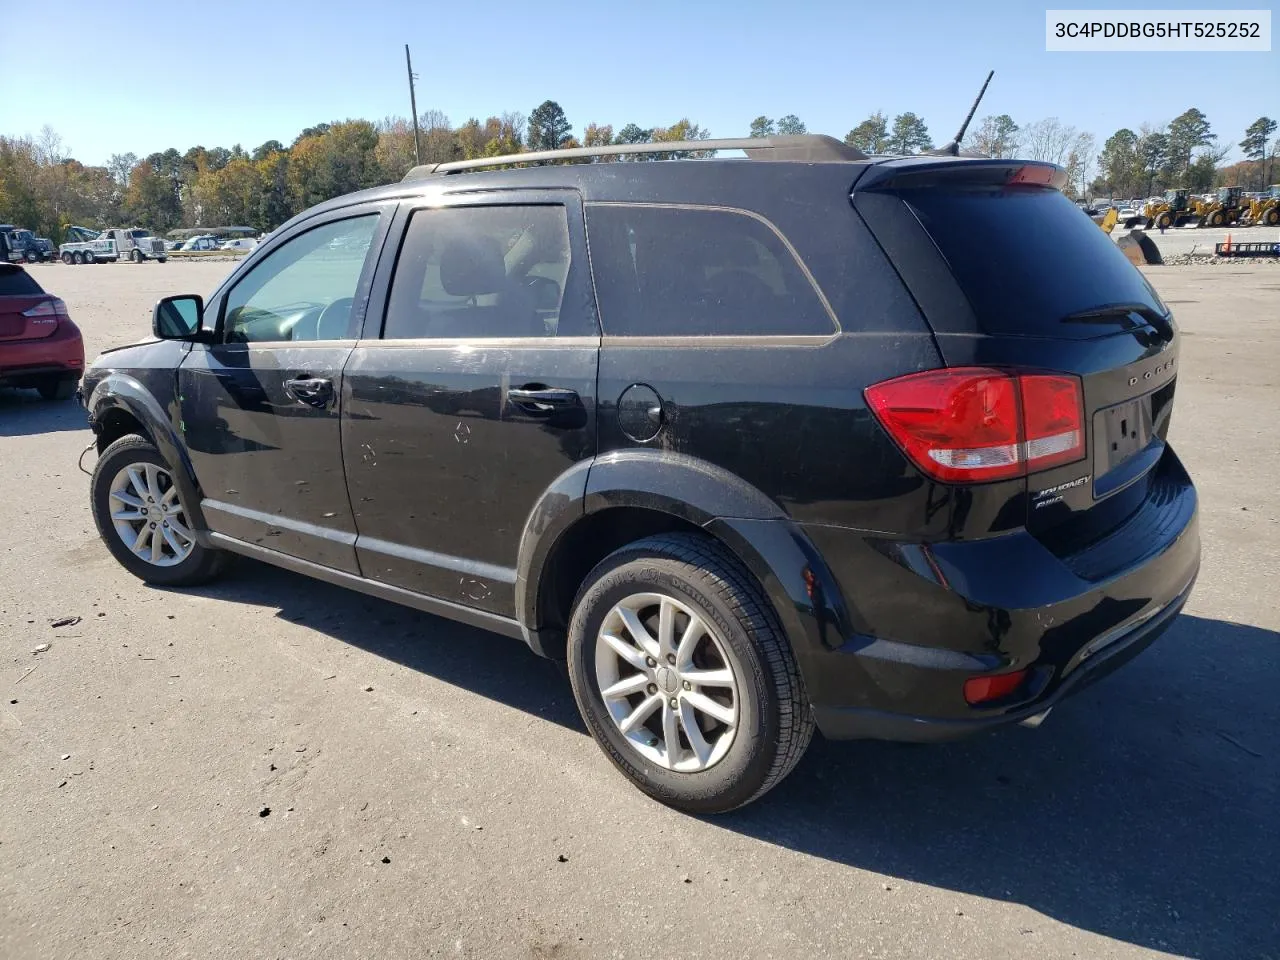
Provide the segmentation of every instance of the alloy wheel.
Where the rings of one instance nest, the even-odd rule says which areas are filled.
[[[595,673],[599,691],[609,715],[630,746],[648,761],[677,772],[696,772],[708,769],[724,757],[733,742],[739,718],[739,681],[713,627],[696,611],[672,597],[654,593],[636,593],[620,601],[605,615],[595,643]]]
[[[148,462],[138,462],[124,467],[116,473],[110,485],[109,498],[110,519],[118,537],[131,552],[152,565],[163,567],[175,566],[188,558],[196,544],[172,478],[164,468]]]

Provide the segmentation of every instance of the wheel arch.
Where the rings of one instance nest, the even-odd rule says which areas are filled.
[[[121,437],[131,434],[141,435],[154,445],[173,468],[173,479],[177,485],[190,521],[200,533],[207,529],[201,509],[201,490],[183,443],[172,426],[172,421],[156,398],[136,379],[124,373],[110,373],[96,385],[86,405],[94,428],[99,454]]]
[[[845,622],[834,580],[810,541],[774,500],[732,473],[695,458],[660,451],[642,450],[610,455],[575,466],[558,480],[539,501],[522,536],[516,583],[516,612],[530,646],[538,653],[557,659],[564,656],[568,620],[574,597],[589,571],[614,550],[647,536],[671,532],[696,532],[720,544],[742,565],[769,600],[804,669],[804,649],[815,643],[839,643],[844,633],[838,629],[828,641],[829,626]]]

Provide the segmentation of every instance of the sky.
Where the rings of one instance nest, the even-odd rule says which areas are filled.
[[[1264,114],[1280,120],[1280,52],[1250,53],[1050,53],[1045,51],[1045,5],[1003,0],[969,2],[859,3],[848,0],[578,0],[489,0],[485,3],[449,4],[383,0],[182,0],[125,4],[73,4],[73,16],[48,3],[10,4],[0,22],[0,59],[8,78],[0,95],[0,134],[37,136],[46,123],[61,135],[66,151],[87,164],[104,164],[111,154],[240,144],[248,150],[272,138],[289,144],[303,128],[325,121],[410,115],[403,44],[412,46],[419,110],[441,109],[453,123],[514,110],[527,114],[546,98],[558,101],[578,133],[588,122],[664,127],[686,116],[718,137],[745,136],[753,117],[796,113],[812,131],[841,136],[875,110],[920,114],[937,144],[952,138],[989,68],[996,75],[977,115],[1009,113],[1021,126],[1049,116],[1096,134],[1098,147],[1116,128],[1166,122],[1193,105],[1204,111],[1223,144],[1238,143],[1247,124]],[[1199,1],[1194,9],[1231,9],[1250,5]],[[1131,2],[1115,8],[1163,8],[1171,4]],[[26,75],[41,85],[30,91],[15,80]]]

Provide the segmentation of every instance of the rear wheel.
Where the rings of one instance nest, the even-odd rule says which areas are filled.
[[[78,381],[74,378],[66,377],[51,377],[38,384],[37,388],[42,398],[48,401],[65,401],[71,398],[75,392]]]
[[[812,735],[813,719],[794,656],[768,601],[736,560],[714,541],[694,535],[676,534],[647,538],[611,554],[590,573],[576,599],[569,629],[569,671],[577,704],[591,732],[606,755],[642,791],[664,803],[692,813],[716,813],[745,805],[781,781],[799,761]]]
[[[1274,226],[1280,223],[1280,208],[1272,208],[1265,213],[1264,218],[1265,225]]]
[[[73,254],[69,253],[62,253],[61,258],[62,262],[67,265],[71,265],[75,260]]]
[[[226,554],[201,545],[192,531],[186,507],[173,480],[170,466],[150,441],[131,434],[112,443],[99,459],[92,476],[90,488],[93,515],[100,534],[108,549],[127,570],[148,583],[184,587],[205,582],[219,574],[226,563]]]

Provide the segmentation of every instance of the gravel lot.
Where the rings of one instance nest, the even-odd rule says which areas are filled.
[[[1147,273],[1176,310],[1185,335],[1172,437],[1201,488],[1204,568],[1187,611],[1155,649],[1058,709],[1043,726],[940,747],[816,743],[796,774],[759,804],[715,821],[687,818],[648,801],[617,775],[582,729],[561,673],[516,643],[244,561],[220,584],[182,593],[147,588],[123,572],[97,540],[76,458],[90,437],[76,404],[43,404],[34,393],[0,392],[0,635],[0,956],[17,960],[71,957],[355,957],[590,958],[611,956],[973,958],[1280,958],[1280,695],[1280,491],[1280,267],[1151,268]],[[84,328],[88,353],[146,335],[151,303],[166,292],[209,292],[231,263],[32,268]]]

